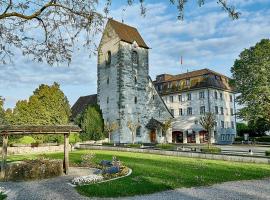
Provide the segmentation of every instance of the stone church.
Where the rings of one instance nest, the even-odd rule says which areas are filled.
[[[165,140],[171,140],[171,130],[168,130],[166,134],[162,132],[162,123],[173,117],[162,99],[157,92],[149,75],[149,48],[136,28],[127,25],[116,21],[112,19],[109,19],[105,28],[98,50],[98,55],[97,74],[98,78],[97,87],[97,102],[100,106],[103,116],[105,122],[111,123],[115,123],[119,126],[113,133],[111,137],[111,141],[117,143],[129,143],[134,142],[139,143],[162,142]],[[128,124],[136,125],[136,131],[132,131],[128,128]]]

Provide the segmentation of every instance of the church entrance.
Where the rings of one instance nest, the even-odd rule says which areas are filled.
[[[172,142],[175,143],[183,143],[183,133],[180,131],[173,131],[172,134]]]
[[[150,135],[150,142],[152,143],[156,143],[157,142],[156,139],[156,130],[154,129],[155,130],[151,130]]]

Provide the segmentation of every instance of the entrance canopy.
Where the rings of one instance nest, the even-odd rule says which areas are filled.
[[[69,140],[69,134],[72,133],[77,133],[81,132],[81,130],[78,126],[72,125],[63,125],[65,126],[59,125],[50,126],[38,125],[32,125],[34,126],[26,125],[4,125],[0,126],[0,134],[3,138],[2,154],[1,171],[1,178],[5,178],[6,164],[7,152],[8,136],[11,135],[23,135],[38,134],[36,135],[43,134],[63,134],[64,136],[64,169],[66,174],[68,174],[69,162],[69,154],[68,150]]]
[[[151,129],[149,130],[154,130],[162,126],[163,124],[157,120],[153,118],[152,117],[146,126],[146,128]]]

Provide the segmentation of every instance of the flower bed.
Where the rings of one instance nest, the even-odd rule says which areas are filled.
[[[78,177],[74,178],[71,182],[73,183],[71,184],[78,185],[82,185],[94,183],[102,181],[104,179],[102,175],[101,175],[91,174],[93,175],[83,176]]]

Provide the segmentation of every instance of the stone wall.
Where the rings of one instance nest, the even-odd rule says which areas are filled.
[[[17,154],[25,154],[32,153],[30,154],[40,153],[57,152],[63,152],[64,150],[64,145],[59,145],[55,146],[48,146],[32,147],[28,146],[22,147],[7,147],[8,155]],[[2,153],[2,148],[0,148],[0,153]],[[69,147],[69,150],[71,150],[71,147]]]
[[[98,146],[84,145],[80,145],[80,149],[104,150],[120,151],[131,152],[146,153],[171,156],[187,157],[198,158],[216,160],[232,161],[237,162],[258,163],[270,164],[270,159],[269,157],[249,156],[231,155],[221,154],[211,154],[196,152],[173,151],[160,150],[148,149],[125,148],[121,147],[116,147]]]

